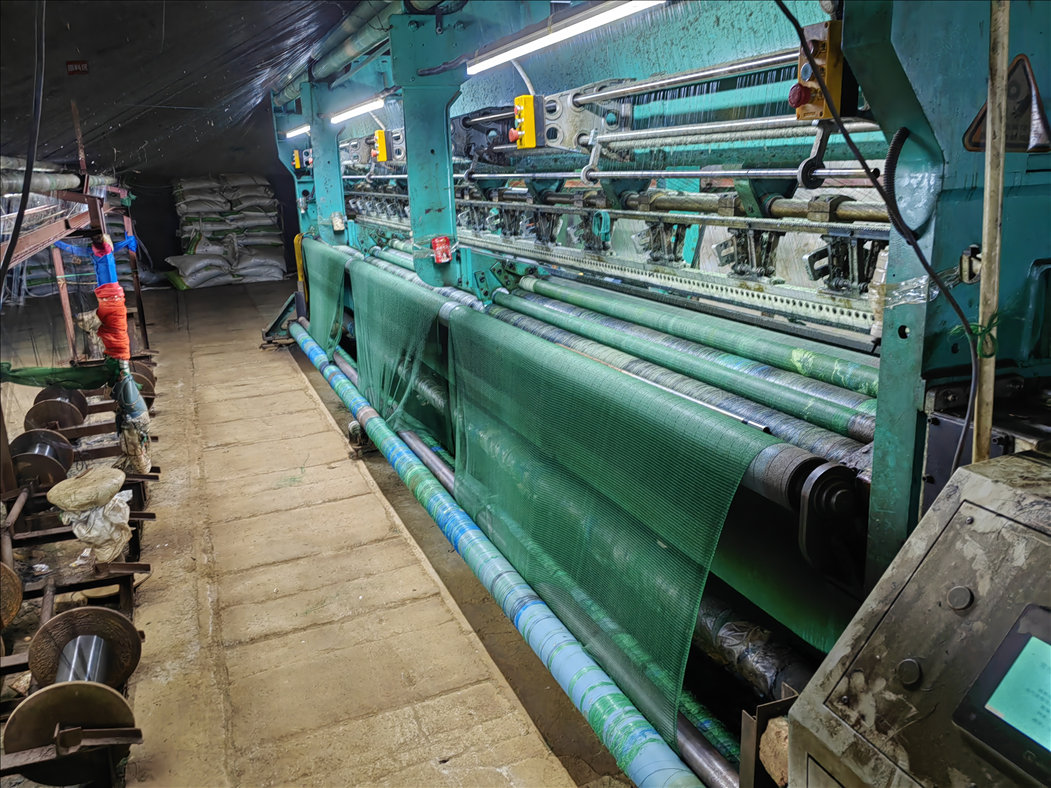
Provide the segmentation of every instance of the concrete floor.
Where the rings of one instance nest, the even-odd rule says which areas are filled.
[[[584,721],[379,454],[352,460],[343,431],[347,411],[298,351],[259,348],[260,328],[276,311],[291,287],[284,283],[175,294],[166,290],[146,294],[152,346],[159,349],[154,462],[164,469],[150,505],[158,520],[145,528],[143,559],[152,563],[155,574],[139,589],[136,624],[148,634],[129,693],[145,742],[132,750],[127,783],[181,786],[261,785],[619,785],[628,783]],[[62,346],[34,329],[4,339],[4,359],[20,364],[61,362]],[[27,389],[4,385],[4,410],[14,434],[21,430],[10,418]],[[37,302],[35,315],[54,314]]]

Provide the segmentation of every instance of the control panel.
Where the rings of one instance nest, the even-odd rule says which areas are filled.
[[[344,165],[361,170],[370,168],[374,163],[391,164],[406,164],[406,152],[403,129],[398,129],[379,129],[367,136],[347,139],[340,143],[341,159]]]
[[[312,170],[313,164],[313,153],[311,148],[304,149],[293,149],[292,154],[292,168],[297,176],[307,174]]]
[[[845,62],[841,48],[842,21],[838,20],[828,21],[804,27],[808,47],[819,73],[823,79],[835,104],[841,115],[847,111],[844,107]],[[832,119],[832,114],[828,107],[812,68],[803,51],[799,54],[797,83],[791,87],[788,96],[788,104],[795,109],[797,120],[813,120]]]
[[[515,143],[518,149],[530,149],[544,146],[546,142],[544,126],[544,96],[528,95],[517,96],[514,100],[514,124],[508,133],[509,141]]]
[[[1006,456],[957,470],[790,711],[789,761],[792,786],[926,786],[1051,785],[1051,572],[1051,458],[1035,451]]]

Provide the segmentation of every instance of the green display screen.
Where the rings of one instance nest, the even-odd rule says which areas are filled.
[[[986,703],[985,708],[1008,724],[1051,752],[1051,644],[1033,635],[1023,648]]]

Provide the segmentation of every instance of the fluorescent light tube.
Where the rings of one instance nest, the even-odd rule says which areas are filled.
[[[500,52],[484,55],[467,66],[467,75],[473,75],[532,53],[598,28],[651,7],[662,4],[666,0],[629,0],[597,13],[575,22],[568,20],[565,26]]]
[[[367,102],[351,107],[333,116],[329,122],[337,124],[354,117],[365,114],[369,112],[384,108],[385,100],[382,98],[377,98]]]
[[[290,139],[294,137],[310,133],[310,124],[305,124],[287,131],[283,134],[285,139]]]

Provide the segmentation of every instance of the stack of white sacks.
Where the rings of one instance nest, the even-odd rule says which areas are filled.
[[[182,284],[190,288],[228,284],[279,280],[285,276],[285,258],[281,233],[277,223],[277,203],[266,179],[260,176],[241,174],[226,174],[221,176],[184,179],[175,183],[176,209],[180,217],[180,236],[184,254],[167,258],[167,262],[178,270]]]

